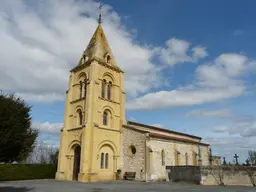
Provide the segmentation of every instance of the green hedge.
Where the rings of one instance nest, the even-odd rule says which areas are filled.
[[[42,179],[54,179],[55,177],[56,169],[56,165],[52,164],[0,164],[0,181],[22,180]]]

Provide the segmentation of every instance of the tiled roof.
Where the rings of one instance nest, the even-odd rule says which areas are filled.
[[[156,133],[150,133],[151,138],[152,137],[164,139],[171,140],[172,140],[188,143],[202,145],[209,146],[209,144],[198,142],[191,140],[177,137],[165,135]]]
[[[153,129],[159,131],[170,133],[176,134],[184,136],[189,136],[187,137],[195,138],[201,140],[202,138],[200,137],[188,134],[174,131],[163,128],[161,128],[149,125],[139,123],[130,121],[127,121],[128,125],[131,125],[145,127],[151,129]]]

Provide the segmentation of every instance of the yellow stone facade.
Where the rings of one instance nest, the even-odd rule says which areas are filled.
[[[99,25],[86,49],[83,54],[77,66],[71,71],[68,90],[66,94],[66,99],[64,119],[64,125],[61,134],[60,149],[58,167],[58,171],[55,177],[58,179],[86,181],[111,180],[115,178],[114,171],[119,168],[120,140],[120,136],[125,118],[125,113],[124,104],[125,100],[123,72],[116,66],[114,58],[110,49],[106,38],[101,26]],[[77,147],[81,148],[80,159],[80,166],[75,165],[76,159],[75,151]],[[108,158],[108,166],[99,167],[102,154],[104,155],[104,159]],[[79,169],[77,176],[75,168]],[[102,86],[104,86],[104,92],[102,92]],[[103,124],[103,118],[107,121]]]
[[[124,73],[118,66],[103,30],[101,24],[99,24],[88,45],[81,57],[77,65],[70,71],[70,75],[68,89],[66,93],[66,97],[64,119],[64,124],[61,131],[58,167],[56,175],[56,180],[75,180],[89,182],[116,179],[116,170],[121,169],[123,174],[126,171],[132,171],[136,172],[136,179],[147,180],[147,178],[163,178],[165,173],[165,165],[184,165],[189,162],[189,164],[197,165],[197,150],[198,146],[202,147],[204,162],[207,162],[208,145],[201,143],[201,138],[181,133],[174,132],[150,126],[125,121],[125,104]],[[135,153],[132,152],[131,146],[135,147]],[[180,154],[183,154],[185,158],[181,158]],[[187,150],[184,154],[182,150]]]

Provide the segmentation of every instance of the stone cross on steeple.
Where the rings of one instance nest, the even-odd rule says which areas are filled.
[[[104,4],[100,3],[99,9],[100,11],[98,20],[98,24],[101,24],[102,23],[101,14],[102,6],[103,8]]]
[[[238,165],[238,161],[239,155],[238,157],[236,153],[234,157],[236,161],[236,165]]]

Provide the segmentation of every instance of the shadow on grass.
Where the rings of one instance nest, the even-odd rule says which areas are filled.
[[[32,188],[22,187],[18,187],[4,186],[0,186],[0,192],[28,192],[32,190]]]

